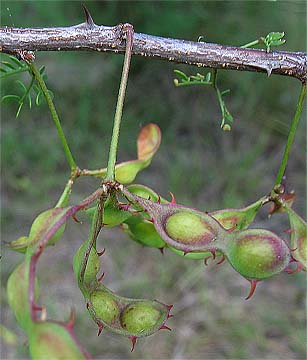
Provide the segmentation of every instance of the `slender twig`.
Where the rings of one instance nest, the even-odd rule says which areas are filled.
[[[68,202],[69,196],[72,190],[72,187],[75,181],[80,175],[81,170],[77,167],[72,171],[70,177],[67,182],[63,191],[56,205],[55,206],[56,208],[66,206]]]
[[[123,31],[126,35],[126,49],[123,67],[122,74],[118,96],[114,120],[113,130],[110,147],[109,154],[107,170],[106,180],[114,180],[115,176],[115,167],[117,152],[117,150],[122,113],[125,96],[128,79],[131,57],[131,52],[133,44],[133,27],[129,24],[125,24],[123,27]]]
[[[209,43],[159,37],[135,32],[132,55],[161,59],[171,62],[190,64],[200,67],[219,68],[243,71],[263,72],[288,76],[297,78],[303,82],[307,80],[307,52],[269,51],[260,49],[250,49]],[[37,51],[64,51],[71,50],[80,51],[88,50],[121,53],[125,52],[125,44],[122,40],[121,36],[122,25],[111,27],[97,25],[88,21],[79,25],[66,27],[50,28],[16,28],[6,27],[0,28],[0,52],[16,55],[20,50]]]
[[[303,103],[306,95],[307,85],[306,83],[302,85],[297,105],[295,113],[290,129],[288,136],[287,142],[285,147],[281,163],[278,172],[275,182],[275,186],[281,184],[284,175],[288,160],[290,151],[295,135],[296,131],[302,111],[303,107]]]
[[[28,62],[28,64],[35,77],[35,78],[39,85],[43,93],[52,116],[54,122],[57,129],[58,133],[60,139],[67,159],[70,166],[70,169],[73,171],[77,166],[74,160],[66,139],[65,135],[62,128],[57,112],[49,92],[43,78],[42,77],[38,69],[34,63],[32,62]]]

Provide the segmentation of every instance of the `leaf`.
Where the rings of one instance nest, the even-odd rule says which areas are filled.
[[[27,89],[25,85],[19,80],[16,80],[16,84],[17,82],[26,93]]]
[[[14,62],[17,66],[23,68],[21,67],[25,67],[25,64],[24,64],[14,56],[9,56],[9,58],[10,58],[12,62]]]
[[[187,81],[189,81],[189,77],[183,72],[179,70],[174,70],[174,73],[178,76],[179,76],[180,79]]]
[[[14,65],[9,62],[5,61],[1,61],[1,65],[2,64],[10,69],[15,70],[15,69]]]
[[[41,92],[38,92],[36,96],[35,101],[36,105],[39,106],[40,104],[40,100]]]
[[[1,102],[4,101],[8,100],[9,101],[15,101],[19,103],[20,99],[20,97],[16,95],[6,95],[2,97]]]

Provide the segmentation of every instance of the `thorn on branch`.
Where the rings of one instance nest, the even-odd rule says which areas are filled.
[[[89,29],[93,29],[96,26],[90,13],[86,6],[82,3],[82,6],[85,14],[86,20],[86,25]]]

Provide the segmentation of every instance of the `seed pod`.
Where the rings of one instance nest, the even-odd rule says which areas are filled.
[[[161,248],[165,247],[166,243],[162,239],[157,232],[153,224],[145,220],[139,216],[134,216],[125,221],[125,226],[122,227],[125,232],[134,240],[145,246],[157,248]]]
[[[130,333],[134,334],[139,336],[149,331],[156,326],[157,322],[159,322],[161,314],[159,310],[154,307],[151,303],[145,302],[140,302],[128,306],[124,309],[121,315],[121,326]]]
[[[32,327],[28,334],[29,336],[29,350],[32,359],[79,359],[89,359],[89,355],[83,350],[77,341],[71,328],[70,328],[58,323],[47,321],[49,322],[36,323],[32,324]]]
[[[253,221],[256,215],[263,204],[266,198],[265,196],[254,203],[244,208],[240,209],[225,209],[212,212],[209,214],[213,217],[227,230],[232,231],[242,230],[248,227]]]
[[[100,262],[98,253],[94,247],[91,248],[84,273],[84,278],[82,279],[80,278],[84,260],[88,245],[85,241],[80,247],[74,256],[73,261],[73,267],[74,273],[78,282],[83,282],[88,285],[89,284],[96,280],[97,274],[100,268]]]
[[[290,251],[286,243],[278,236],[270,231],[261,229],[248,229],[235,233],[235,236],[227,242],[227,247],[224,253],[234,269],[247,279],[260,280],[268,278],[283,271],[288,266],[290,259]]]
[[[107,323],[112,323],[117,319],[119,318],[120,313],[118,305],[114,297],[112,294],[106,291],[101,290],[97,290],[92,293],[90,297],[90,300],[97,316],[99,319]]]
[[[15,241],[11,242],[9,245],[11,249],[24,253],[29,245],[37,244],[48,232],[57,220],[61,218],[68,208],[54,208],[47,210],[38,215],[32,224],[30,231],[29,236],[20,238]],[[49,238],[47,245],[53,245],[60,239],[62,235],[65,230],[65,224],[64,224]]]
[[[109,290],[100,283],[96,287],[86,299],[88,311],[93,319],[98,325],[100,334],[102,327],[111,331],[131,338],[134,343],[136,338],[150,335],[162,328],[165,328],[165,321],[171,316],[169,313],[172,306],[165,305],[155,300],[135,299],[127,298],[119,296]]]
[[[108,202],[105,206],[103,213],[103,220],[104,226],[109,228],[117,226],[121,224],[127,219],[132,216],[128,211],[125,211],[115,204],[110,202]],[[96,208],[96,206],[90,208],[86,210],[87,215],[92,219],[94,215]]]
[[[302,265],[304,270],[307,271],[307,223],[289,206],[287,206],[286,209],[289,217],[291,229],[290,232],[291,235],[290,246],[292,250],[291,254],[295,260],[299,261]]]
[[[8,302],[10,306],[13,311],[17,321],[20,326],[25,330],[31,327],[32,322],[29,301],[29,262],[30,261],[26,260],[18,266],[11,274],[8,280],[7,285],[7,292]],[[38,282],[35,278],[35,299],[37,300],[39,295],[39,291]]]
[[[220,225],[218,221],[208,214],[197,210],[172,203],[166,204],[159,204],[132,194],[127,189],[123,188],[121,190],[124,196],[134,203],[141,206],[149,215],[160,237],[169,245],[186,253],[198,251],[210,251],[222,250],[225,243],[230,234]]]
[[[164,203],[168,203],[169,202],[165,199],[159,196],[155,191],[148,187],[144,185],[138,184],[130,184],[132,185],[128,185],[127,188],[132,194],[136,195],[145,199],[149,199],[154,202]]]

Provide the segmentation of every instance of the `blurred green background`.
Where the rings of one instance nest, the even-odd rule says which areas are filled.
[[[68,317],[70,307],[74,306],[77,312],[76,333],[95,359],[306,359],[305,274],[291,276],[283,274],[260,284],[252,300],[244,301],[250,285],[227,264],[217,267],[212,264],[205,268],[202,261],[185,260],[168,251],[163,256],[155,249],[142,248],[130,241],[117,229],[102,233],[99,246],[108,248],[101,260],[107,286],[124,296],[147,297],[174,304],[174,318],[167,323],[174,329],[171,333],[162,331],[140,342],[132,354],[128,340],[106,332],[97,339],[95,326],[87,314],[72,272],[72,256],[86,236],[89,225],[70,222],[62,241],[44,254],[39,264],[42,301],[47,307],[49,316],[62,320]],[[179,203],[208,211],[229,207],[243,207],[271,190],[279,164],[299,93],[300,83],[296,79],[262,74],[227,71],[219,71],[219,84],[222,89],[230,88],[231,92],[225,100],[235,120],[232,132],[223,132],[220,128],[220,114],[216,95],[210,87],[173,87],[174,68],[193,74],[207,70],[152,59],[133,57],[120,139],[119,161],[135,158],[136,149],[135,142],[139,128],[149,122],[155,122],[161,127],[163,135],[161,147],[151,166],[138,176],[136,182],[150,186],[166,198],[171,190]],[[18,334],[18,341],[14,346],[3,343],[1,359],[27,359],[26,338],[15,322],[6,302],[5,287],[8,275],[22,259],[21,255],[9,252],[3,244],[27,233],[34,217],[56,202],[70,173],[46,105],[30,110],[24,108],[16,120],[16,103],[1,103],[2,135],[1,142],[2,188],[2,261],[1,315],[3,324]],[[87,1],[87,5],[96,23],[111,26],[125,22],[133,23],[136,32],[196,41],[200,35],[208,42],[239,46],[273,31],[285,31],[287,42],[281,49],[292,51],[306,51],[306,1]],[[46,65],[49,87],[55,94],[55,103],[73,153],[80,168],[104,167],[106,162],[123,56],[90,52],[37,53],[37,65]],[[36,27],[68,26],[84,22],[81,4],[77,1],[1,1],[1,26]],[[302,216],[306,216],[305,196],[306,116],[305,110],[296,135],[287,170],[287,187],[299,195],[293,206]],[[265,208],[255,224],[275,231],[286,239],[287,217],[280,213],[269,219]],[[70,201],[77,202],[98,187],[99,180],[81,178],[76,185]],[[1,96],[18,91],[17,78],[1,80]],[[27,83],[27,76],[19,76]]]

